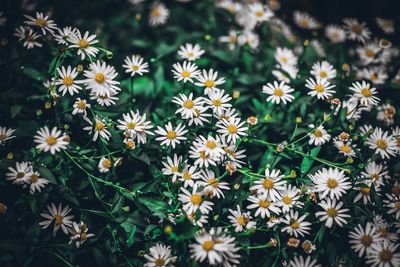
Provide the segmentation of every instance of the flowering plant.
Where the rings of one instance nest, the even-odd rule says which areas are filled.
[[[344,19],[342,25],[325,25],[306,13],[296,10],[290,23],[279,18],[279,2],[270,0],[267,5],[257,1],[172,1],[167,3],[137,0],[122,4],[121,19],[78,21],[76,25],[60,25],[55,14],[36,12],[39,7],[24,2],[20,11],[5,10],[1,13],[0,24],[13,30],[13,35],[3,39],[1,111],[3,115],[0,130],[0,219],[3,223],[0,260],[2,266],[143,266],[366,266],[399,267],[400,191],[399,176],[400,130],[397,112],[400,86],[399,51],[390,40],[395,30],[393,20],[376,18],[380,30],[375,36],[365,23],[353,18]],[[208,15],[204,20],[192,20],[199,13]]]

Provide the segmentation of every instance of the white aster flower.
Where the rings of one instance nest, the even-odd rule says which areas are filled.
[[[252,216],[251,216],[249,211],[247,212],[242,212],[239,205],[237,205],[235,210],[229,209],[229,212],[232,214],[227,217],[229,218],[232,224],[235,228],[235,232],[242,232],[251,229],[255,229],[256,227],[256,222],[252,220]]]
[[[166,6],[163,3],[159,2],[155,2],[151,7],[149,18],[149,24],[152,26],[157,26],[165,24],[169,16],[169,12],[170,13]]]
[[[164,175],[167,175],[172,176],[172,182],[175,182],[177,178],[181,175],[180,166],[182,162],[182,156],[180,156],[178,157],[175,153],[173,157],[174,158],[167,156],[167,161],[162,162],[164,168],[162,168],[162,171]]]
[[[301,254],[300,256],[296,256],[289,262],[288,267],[322,267],[322,265],[318,264],[316,259],[313,259],[309,256],[308,255],[305,259]]]
[[[375,243],[381,242],[382,240],[377,230],[373,224],[369,222],[368,221],[364,228],[361,224],[356,225],[358,226],[353,229],[354,230],[349,232],[349,242],[351,246],[352,249],[357,253],[359,257],[361,257],[368,253],[372,245]]]
[[[72,115],[81,114],[85,117],[87,116],[87,112],[86,109],[90,109],[91,107],[91,106],[85,99],[77,98],[73,106],[74,110],[73,108]]]
[[[0,126],[0,145],[4,144],[7,141],[16,137],[17,136],[13,136],[15,129],[10,128],[8,129],[4,126]]]
[[[136,75],[137,74],[141,76],[145,73],[147,73],[149,72],[148,67],[149,66],[147,62],[144,62],[144,58],[139,55],[132,55],[131,57],[127,56],[124,61],[125,64],[122,66],[126,69],[125,72],[130,74],[132,77]]]
[[[204,93],[207,95],[213,92],[218,91],[219,88],[216,86],[218,86],[225,83],[225,78],[222,77],[218,78],[218,72],[213,70],[214,69],[209,69],[209,71],[203,69],[201,74],[198,75],[196,79],[199,81],[194,84],[201,87],[205,87]]]
[[[89,131],[89,134],[93,134],[93,139],[91,140],[96,141],[100,135],[101,138],[103,138],[108,141],[111,135],[107,128],[107,126],[101,119],[97,118],[95,118],[95,122],[93,125],[93,123],[89,118],[85,117],[84,116],[85,121],[90,125],[85,127],[84,126],[83,130]]]
[[[58,29],[58,33],[54,35],[55,39],[56,40],[58,44],[68,45],[71,38],[76,35],[77,29],[69,26],[68,26],[61,29]]]
[[[178,175],[180,181],[184,183],[183,187],[193,187],[197,179],[198,180],[200,177],[200,173],[197,169],[197,166],[194,166],[186,165],[183,169]]]
[[[46,126],[39,129],[34,137],[34,142],[37,143],[36,148],[41,151],[48,152],[48,151],[52,154],[54,154],[66,148],[69,143],[68,139],[66,137],[61,131],[56,128],[58,127],[53,127],[51,131],[50,132],[49,128]]]
[[[224,198],[225,197],[222,190],[230,190],[229,185],[227,182],[222,182],[217,178],[216,177],[214,172],[208,169],[207,169],[200,171],[200,181],[198,181],[198,185],[203,187],[203,191],[205,195],[206,195],[211,199],[214,197],[220,198]]]
[[[192,62],[184,61],[182,65],[178,62],[173,65],[173,69],[172,71],[174,75],[174,77],[178,82],[183,80],[184,84],[185,83],[189,80],[192,84],[194,81],[193,79],[197,79],[197,77],[200,73],[200,70],[197,70],[198,67],[193,63]]]
[[[340,43],[345,41],[346,39],[346,33],[340,26],[334,25],[329,25],[325,27],[325,36],[333,43]]]
[[[105,157],[102,157],[99,162],[98,164],[98,168],[101,174],[102,173],[107,173],[110,169],[112,167],[112,163],[111,160]]]
[[[332,227],[334,223],[342,227],[346,224],[347,224],[346,218],[350,218],[351,216],[345,213],[349,211],[349,209],[343,208],[342,210],[343,204],[343,202],[338,202],[333,198],[334,199],[327,198],[326,200],[322,200],[318,205],[324,209],[324,211],[320,211],[315,213],[316,217],[318,217],[321,222],[325,221],[325,226],[329,228],[331,228]]]
[[[144,265],[144,267],[173,267],[177,258],[176,256],[172,256],[171,253],[171,248],[160,243],[157,243],[157,244],[149,248],[149,253],[144,255],[147,261]]]
[[[47,179],[40,177],[40,175],[38,172],[34,171],[25,181],[29,186],[30,193],[33,194],[37,191],[41,193],[41,189],[45,187],[49,182]]]
[[[398,244],[385,241],[385,242],[374,243],[371,247],[368,254],[366,256],[366,262],[369,266],[374,267],[393,267],[400,266],[400,252],[398,252],[398,248],[400,245]]]
[[[114,80],[118,74],[113,67],[108,65],[103,61],[97,60],[96,62],[92,62],[89,66],[89,70],[85,70],[83,75],[87,78],[84,80],[86,87],[96,94],[101,96],[105,95],[109,96],[113,93],[116,93],[121,90],[118,86],[119,82]]]
[[[198,44],[192,45],[194,44],[186,43],[185,45],[181,45],[178,52],[178,56],[183,59],[190,61],[194,61],[200,58],[205,52]]]
[[[243,121],[242,120],[242,123],[240,118],[231,117],[231,118],[218,121],[216,125],[219,129],[217,131],[228,143],[232,141],[232,143],[236,143],[237,140],[242,136],[247,136],[247,133],[248,127],[247,127],[243,125],[247,122]]]
[[[246,199],[254,204],[247,205],[247,209],[257,209],[255,213],[255,217],[256,217],[260,215],[263,219],[267,217],[271,217],[271,212],[277,214],[281,212],[280,208],[269,198],[265,196],[261,195],[257,196],[253,196],[251,195]]]
[[[40,227],[41,225],[43,230],[44,229],[48,228],[52,222],[54,222],[53,235],[54,236],[56,235],[57,231],[61,228],[63,232],[64,232],[67,236],[69,231],[68,230],[72,225],[72,219],[75,217],[72,215],[68,215],[71,211],[71,210],[68,205],[63,208],[62,207],[61,203],[59,203],[58,207],[53,203],[51,203],[51,204],[47,206],[48,212],[46,213],[44,212],[40,214],[40,215],[46,219],[46,220],[39,223]]]
[[[155,134],[161,135],[155,139],[158,141],[161,141],[161,145],[173,146],[171,148],[175,148],[176,144],[180,144],[180,142],[185,140],[188,138],[184,136],[188,131],[189,130],[186,130],[184,125],[180,124],[174,129],[170,121],[165,125],[165,129],[159,126],[157,126],[157,130],[155,130]]]
[[[72,223],[72,226],[70,240],[69,244],[72,244],[70,243],[75,242],[75,246],[78,248],[89,238],[95,236],[94,234],[90,233],[88,233],[88,229],[86,224],[81,221],[79,224],[75,222]]]
[[[366,139],[366,143],[369,147],[370,149],[375,150],[375,154],[379,154],[380,155],[382,159],[388,158],[388,159],[392,156],[396,156],[396,152],[397,150],[396,146],[396,142],[392,135],[390,135],[388,131],[384,131],[380,128],[376,128],[372,135],[370,136]]]
[[[342,195],[346,194],[348,190],[352,188],[351,182],[347,181],[350,179],[346,177],[344,171],[336,168],[330,168],[328,169],[324,168],[320,170],[313,175],[309,175],[310,179],[314,182],[314,191],[319,193],[321,199],[325,199],[327,196],[333,199],[340,199]]]
[[[55,80],[55,85],[61,85],[58,89],[58,91],[62,93],[63,96],[68,92],[71,96],[75,94],[73,93],[77,93],[83,88],[77,84],[83,83],[83,81],[78,80],[74,79],[77,77],[78,73],[75,67],[73,68],[69,65],[66,69],[63,65],[61,68],[57,68],[57,71],[60,77]]]
[[[353,18],[345,18],[347,19],[343,19],[344,26],[343,26],[345,30],[349,40],[353,40],[361,42],[365,42],[366,40],[370,39],[371,35],[371,34],[370,30],[366,27],[366,23],[364,22],[359,22],[357,19]]]
[[[39,41],[41,35],[40,35],[36,33],[30,28],[26,28],[22,26],[21,26],[17,28],[16,29],[14,34],[18,39],[19,42],[23,41],[23,46],[27,48],[28,50],[33,48],[36,47],[40,47],[44,46]]]
[[[26,180],[28,180],[33,173],[33,169],[30,162],[16,162],[16,164],[15,168],[11,167],[8,167],[9,172],[6,175],[6,180],[10,181],[14,184],[23,185]]]
[[[265,178],[260,179],[254,182],[254,185],[249,189],[252,190],[256,190],[258,194],[260,194],[271,199],[274,202],[281,198],[280,192],[285,189],[286,180],[283,180],[284,176],[283,174],[280,174],[280,170],[273,169],[271,170],[267,168],[265,171]]]
[[[326,79],[322,78],[318,76],[315,81],[313,78],[308,78],[306,82],[306,87],[310,89],[311,91],[307,94],[313,97],[317,96],[317,99],[322,99],[322,100],[330,98],[335,91],[336,90],[330,90],[336,86],[332,84]]]
[[[54,34],[54,31],[58,29],[56,23],[55,25],[54,21],[49,19],[49,16],[44,16],[44,14],[40,12],[36,12],[35,17],[30,16],[28,15],[24,15],[25,19],[26,17],[27,19],[24,23],[31,26],[38,27],[41,31],[44,36],[48,31],[50,34]]]
[[[259,23],[266,21],[268,21],[273,15],[272,11],[271,11],[267,5],[264,6],[260,3],[256,2],[254,3],[248,5],[248,6],[251,16]]]
[[[310,145],[314,144],[315,146],[319,146],[325,143],[330,140],[331,137],[321,124],[320,126],[316,128],[311,132],[308,134],[310,138],[309,143]]]
[[[337,71],[336,70],[330,63],[326,61],[321,61],[323,62],[317,62],[313,64],[311,72],[310,72],[315,78],[320,77],[321,79],[325,79],[330,80],[336,78]]]
[[[293,236],[293,234],[296,238],[300,236],[304,237],[305,234],[310,234],[311,227],[311,223],[307,221],[305,221],[306,216],[305,214],[299,217],[299,215],[298,211],[295,212],[292,210],[283,217],[285,218],[281,218],[281,222],[287,225],[281,229],[282,232],[286,232]]]
[[[299,11],[295,11],[293,14],[293,18],[296,25],[301,28],[303,29],[312,30],[318,29],[320,27],[320,23],[314,18],[312,17],[308,14],[304,12]]]
[[[187,189],[186,189],[182,187],[181,190],[183,193],[178,194],[178,199],[182,202],[184,211],[188,214],[190,214],[194,213],[198,210],[203,214],[208,214],[212,209],[213,203],[204,199],[204,194],[202,191],[198,191],[198,185],[195,183],[190,193]]]
[[[268,95],[267,101],[270,102],[278,104],[282,101],[282,103],[286,105],[288,101],[289,102],[293,102],[294,96],[290,93],[294,92],[294,89],[289,86],[283,81],[282,80],[279,84],[276,80],[274,83],[267,83],[269,84],[263,86],[262,91],[264,93]]]
[[[214,90],[208,92],[208,98],[205,99],[205,103],[211,108],[212,108],[213,112],[217,114],[220,114],[225,110],[233,106],[228,102],[232,99],[227,93],[226,95],[224,90]]]
[[[281,196],[280,200],[277,204],[281,207],[283,213],[287,213],[295,207],[302,207],[303,203],[299,200],[301,194],[301,190],[296,187],[289,184],[285,184],[285,189],[279,192]]]
[[[97,35],[90,35],[88,31],[87,30],[83,36],[82,36],[81,32],[77,29],[75,33],[76,34],[71,35],[68,40],[70,43],[69,48],[77,48],[77,55],[81,57],[81,60],[84,60],[86,56],[91,57],[95,57],[99,50],[99,49],[93,46],[95,44],[99,41],[95,39]]]

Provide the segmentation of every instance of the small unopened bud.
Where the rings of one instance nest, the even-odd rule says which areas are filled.
[[[380,48],[387,49],[385,48],[389,48],[393,45],[392,44],[389,40],[385,39],[381,39],[379,42],[379,43]]]
[[[284,150],[285,146],[284,144],[280,144],[276,147],[276,151],[280,153],[281,152]]]
[[[350,136],[349,134],[345,132],[341,132],[338,137],[339,137],[339,140],[342,141],[348,141],[350,137]]]
[[[168,234],[168,235],[172,233],[173,231],[173,227],[170,225],[166,225],[164,228],[164,233]]]
[[[7,210],[7,206],[3,203],[0,203],[0,214],[5,214]]]
[[[247,123],[250,125],[255,125],[259,122],[258,121],[257,117],[253,116],[251,116],[247,118]]]
[[[10,160],[12,160],[14,157],[13,153],[11,152],[10,151],[7,155],[7,159]]]
[[[52,105],[51,101],[46,101],[44,106],[46,109],[50,109],[52,106]]]
[[[107,51],[106,55],[107,59],[112,59],[113,57],[113,53],[109,51]]]
[[[240,96],[240,91],[236,90],[234,90],[232,94],[233,99],[238,99]]]
[[[302,118],[300,117],[296,117],[296,121],[295,119],[296,123],[301,123],[302,122]]]
[[[84,66],[82,64],[78,64],[76,69],[77,69],[78,72],[82,72],[84,70]]]

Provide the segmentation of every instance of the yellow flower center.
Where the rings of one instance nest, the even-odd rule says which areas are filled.
[[[353,24],[355,25],[351,26],[351,30],[353,33],[360,34],[362,32],[363,28],[360,24]]]
[[[96,82],[101,84],[104,83],[105,79],[105,78],[104,74],[100,73],[97,73],[95,76],[95,80]]]
[[[337,216],[337,212],[335,208],[328,208],[326,211],[327,215],[330,217],[335,217]]]
[[[361,89],[361,94],[365,97],[371,97],[372,95],[372,91],[368,88],[365,88]]]
[[[214,241],[210,240],[206,241],[202,244],[203,249],[206,251],[211,251],[213,249],[214,245]]]
[[[194,102],[192,100],[188,99],[184,101],[183,106],[188,109],[189,109],[193,108],[194,104]]]
[[[361,239],[361,243],[366,247],[367,247],[371,245],[373,240],[372,239],[370,235],[363,235]]]
[[[49,136],[48,138],[47,136],[46,143],[51,146],[56,144],[57,143],[57,139],[55,137],[51,136]]]
[[[18,172],[16,176],[18,180],[19,179],[20,179],[24,177],[25,175],[25,173],[23,172],[19,172],[19,174]]]
[[[383,139],[378,139],[376,142],[376,146],[381,149],[386,149],[388,146],[387,142]]]
[[[261,11],[256,11],[255,14],[256,17],[262,17],[264,13]]]
[[[284,94],[282,89],[280,88],[276,88],[274,91],[274,95],[278,97],[280,97]]]
[[[189,71],[185,70],[183,72],[182,70],[181,76],[185,78],[189,77],[191,73]]]
[[[86,109],[86,102],[82,100],[79,100],[77,104],[78,108],[82,110],[85,109]]]
[[[270,202],[266,200],[260,200],[259,202],[259,206],[263,208],[268,208],[270,206]]]
[[[38,18],[36,19],[35,20],[35,24],[41,27],[46,27],[48,24],[47,20],[46,20],[43,18]]]
[[[370,77],[371,82],[372,81],[375,81],[379,78],[377,73],[372,73]]]
[[[286,63],[288,61],[287,57],[283,56],[280,58],[283,63]]]
[[[296,220],[292,219],[290,225],[291,228],[294,229],[298,229],[300,227],[300,223]]]
[[[111,162],[109,159],[104,159],[102,162],[102,166],[106,169],[107,169],[111,168],[112,163]]]
[[[134,65],[131,67],[133,71],[138,71],[139,70],[139,66],[135,65]]]
[[[200,158],[204,160],[208,159],[208,155],[204,152],[206,151],[200,151],[199,154],[200,154]]]
[[[338,186],[338,182],[334,179],[331,179],[331,178],[327,180],[327,186],[331,189],[333,189],[337,187]]]
[[[99,121],[97,121],[95,126],[95,130],[97,131],[101,131],[105,128],[105,124]]]
[[[370,188],[368,187],[364,187],[366,188],[360,188],[360,192],[364,195],[369,195],[370,191]]]
[[[213,105],[217,107],[221,106],[222,102],[220,99],[216,99],[212,101]]]
[[[177,136],[176,132],[172,130],[170,131],[168,131],[166,135],[167,139],[172,140],[176,138]]]
[[[237,129],[236,125],[232,124],[231,124],[229,125],[228,125],[227,129],[230,134],[234,134],[237,133]]]
[[[5,134],[0,134],[0,141],[2,141],[6,139],[7,135]]]
[[[394,205],[396,209],[400,209],[400,201],[398,201],[394,203]]]
[[[348,145],[344,144],[340,147],[340,150],[347,154],[351,152],[352,150]]]
[[[368,57],[374,57],[375,56],[375,52],[374,51],[370,49],[366,49],[365,53],[367,56]]]
[[[32,183],[36,183],[38,181],[39,177],[38,175],[34,174],[33,173],[30,177],[30,182]]]
[[[193,194],[191,197],[191,203],[195,205],[200,205],[202,202],[202,196],[199,194]]]
[[[135,146],[136,145],[134,141],[130,140],[128,140],[127,142],[126,140],[126,144],[129,148],[133,149]]]
[[[84,39],[80,39],[78,42],[78,46],[81,48],[87,48],[89,46],[89,42],[88,41]]]
[[[391,251],[387,249],[383,249],[379,254],[379,256],[382,262],[390,262],[392,258],[392,253]]]
[[[214,87],[215,84],[214,81],[210,80],[206,80],[204,84],[206,87],[210,88]]]
[[[282,199],[283,203],[286,203],[284,204],[288,205],[292,203],[292,198],[288,196],[284,196]]]
[[[55,214],[53,218],[55,222],[55,225],[59,225],[62,224],[63,218],[64,217],[58,214]]]
[[[274,183],[272,179],[268,178],[266,179],[264,179],[263,183],[263,187],[266,189],[272,189],[274,185]]]
[[[185,171],[182,176],[184,180],[191,180],[192,179],[192,175],[187,171]]]
[[[161,14],[160,9],[158,7],[154,7],[151,12],[151,16],[154,17],[159,17]]]
[[[134,129],[136,126],[136,124],[132,122],[128,122],[130,123],[127,123],[127,128],[130,129]]]
[[[241,215],[237,217],[237,223],[242,226],[245,226],[247,224],[248,220],[245,216]]]
[[[322,93],[326,90],[325,89],[323,85],[319,84],[315,85],[315,88],[314,88],[317,92]]]
[[[175,173],[179,171],[179,167],[176,165],[171,167],[171,172]]]
[[[321,138],[323,135],[322,131],[321,131],[318,129],[316,129],[313,133],[315,137]]]
[[[165,264],[165,260],[161,258],[157,258],[155,262],[155,265],[159,267],[166,265]]]
[[[217,146],[216,142],[211,140],[206,142],[206,147],[210,149],[215,149]]]
[[[322,78],[326,78],[327,76],[327,72],[325,71],[320,71],[319,76]]]
[[[218,187],[219,184],[217,179],[213,178],[212,178],[208,180],[208,184],[214,188]]]
[[[67,86],[71,86],[73,83],[73,78],[70,76],[65,76],[63,80],[63,84]]]

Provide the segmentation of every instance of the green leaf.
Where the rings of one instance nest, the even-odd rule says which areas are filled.
[[[35,69],[31,68],[24,68],[23,71],[23,73],[27,75],[29,77],[35,80],[39,81],[43,81],[45,80],[45,76]]]
[[[20,105],[13,105],[10,110],[10,115],[12,119],[14,119],[18,113],[19,113],[22,108],[22,106]]]
[[[314,147],[310,152],[310,156],[306,157],[303,158],[301,165],[301,171],[303,177],[308,172],[312,165],[314,161],[313,157],[316,157],[320,151],[321,147]]]
[[[41,175],[52,183],[54,184],[58,184],[57,183],[56,179],[53,174],[48,168],[44,167],[39,167],[38,170]]]
[[[167,203],[161,200],[155,199],[156,198],[145,197],[141,197],[137,199],[139,200],[138,201],[143,204],[148,208],[154,213],[165,211],[167,208]]]

